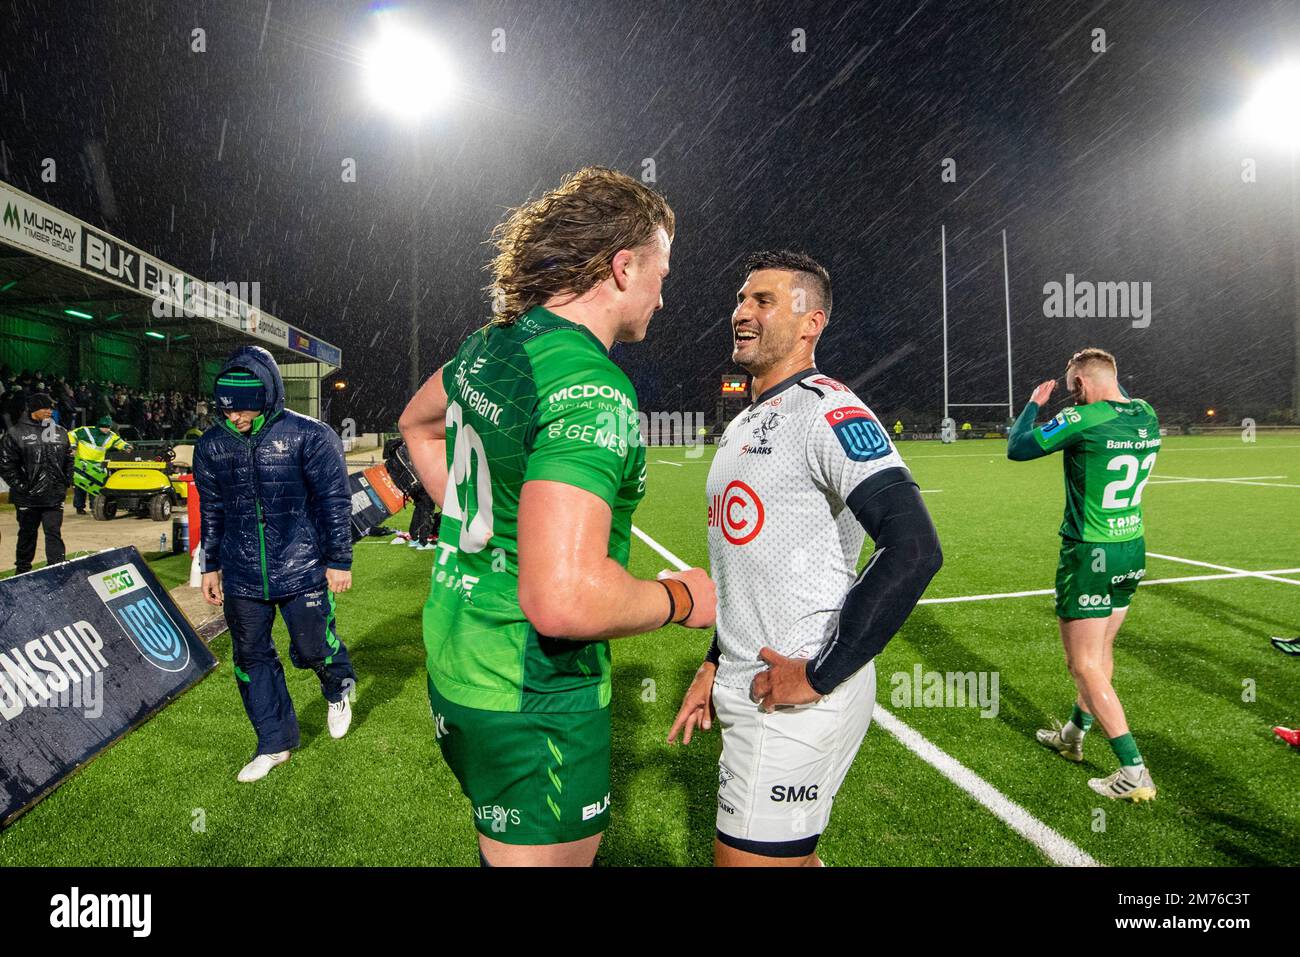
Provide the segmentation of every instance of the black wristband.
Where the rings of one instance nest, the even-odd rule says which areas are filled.
[[[705,662],[713,664],[716,667],[720,662],[720,647],[716,630],[715,631],[711,643],[705,658]]]

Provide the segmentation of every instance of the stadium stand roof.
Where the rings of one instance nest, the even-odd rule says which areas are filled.
[[[170,351],[183,351],[203,365],[250,341],[266,347],[282,366],[311,369],[316,380],[342,366],[341,349],[257,308],[258,293],[252,285],[203,281],[0,180],[0,317],[23,317],[49,325],[107,335]],[[7,327],[3,331],[7,338],[16,334]],[[79,335],[63,337],[75,343]]]

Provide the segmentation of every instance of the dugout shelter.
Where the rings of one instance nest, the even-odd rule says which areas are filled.
[[[322,411],[322,378],[342,367],[341,349],[259,308],[258,287],[249,283],[215,282],[199,279],[0,180],[0,364],[64,376],[70,381],[107,381],[150,392],[206,393],[225,356],[239,345],[255,343],[268,349],[281,367],[288,407],[320,419]]]

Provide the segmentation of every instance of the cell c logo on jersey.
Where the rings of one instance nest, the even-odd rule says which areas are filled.
[[[765,511],[760,499],[751,487],[740,481],[733,481],[725,488],[722,498],[718,523],[726,540],[734,545],[743,545],[754,539],[760,532],[764,522]]]

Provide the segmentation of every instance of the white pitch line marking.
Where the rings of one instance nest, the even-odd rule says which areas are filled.
[[[872,718],[907,748],[987,809],[996,817],[1036,847],[1055,864],[1063,866],[1099,867],[1100,863],[1068,839],[1032,815],[974,772],[939,748],[882,706],[877,705]]]
[[[680,559],[649,536],[635,524],[631,527],[633,534],[654,551],[679,570],[686,570],[690,567]]]
[[[1216,446],[1208,446],[1200,448],[1161,448],[1160,453],[1163,456],[1171,453],[1220,451],[1231,450],[1290,449],[1300,448],[1300,445],[1273,445],[1269,444],[1257,445],[1243,443],[1238,445]],[[1005,459],[1005,446],[1001,444],[999,452],[977,453],[927,454],[906,455],[905,460],[910,461],[914,459],[947,459],[961,457],[977,457],[982,458]],[[902,445],[903,450],[908,446]]]
[[[1280,488],[1300,488],[1300,485],[1287,483],[1262,481],[1256,481],[1241,479],[1182,478],[1163,476],[1155,476],[1154,484],[1161,485],[1179,485],[1205,483],[1231,484]],[[1284,478],[1287,476],[1279,476],[1276,478]]]
[[[1214,478],[1210,477],[1193,477],[1169,475],[1162,472],[1152,477],[1157,478],[1196,482],[1207,481],[1238,481],[1261,480],[1272,480],[1285,479],[1287,475],[1272,475],[1229,477]]]
[[[1232,567],[1156,553],[1148,551],[1146,556],[1227,572],[1237,573],[1242,577],[1254,577],[1277,582],[1300,586],[1300,581],[1285,578],[1277,577],[1276,573],[1264,572],[1252,572]]]
[[[656,464],[662,464],[669,465],[675,467],[683,467],[682,463],[678,463],[666,460],[655,460]]]
[[[1226,573],[1200,575],[1141,581],[1140,586],[1147,586],[1232,579],[1300,573],[1300,568],[1287,568],[1270,570],[1262,572],[1237,571]],[[923,598],[917,604],[941,604],[1038,596],[1055,594],[1054,589],[1040,589],[1015,592],[932,598]],[[1283,579],[1279,579],[1296,585],[1300,582]]]
[[[1032,815],[970,769],[942,750],[882,706],[876,705],[873,716],[874,720],[912,752],[969,795],[996,817],[1036,847],[1053,863],[1064,866],[1102,866],[1096,860],[1068,839]],[[689,566],[633,524],[633,533],[649,547],[679,570],[686,570]]]

